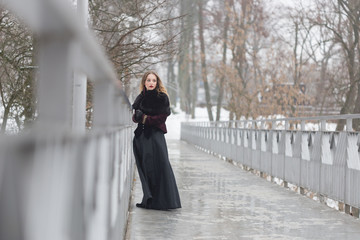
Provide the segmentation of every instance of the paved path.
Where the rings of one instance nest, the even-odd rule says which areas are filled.
[[[140,179],[136,176],[130,211],[128,228],[126,239],[142,240],[147,239],[182,239],[186,240],[191,239],[221,240],[226,239],[337,239],[360,239],[360,220],[335,210],[245,171],[231,164],[203,152],[184,142],[177,140],[168,140],[169,156],[178,183],[183,209],[168,211],[160,211],[135,208],[135,203],[141,201],[142,195]]]

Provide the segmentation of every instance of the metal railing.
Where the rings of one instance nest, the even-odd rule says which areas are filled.
[[[14,12],[36,33],[39,43],[39,70],[37,82],[37,103],[38,119],[31,131],[21,136],[1,136],[0,141],[0,239],[24,239],[28,240],[51,239],[75,239],[123,239],[125,230],[134,169],[131,140],[132,134],[130,104],[125,94],[118,85],[115,72],[92,36],[76,17],[75,12],[70,5],[70,1],[56,0],[0,0],[0,5]],[[90,132],[76,131],[72,123],[73,107],[72,99],[73,87],[73,78],[75,71],[85,75],[93,82],[94,90],[93,126]]]
[[[295,118],[264,120],[221,122],[195,122],[181,123],[181,139],[198,146],[209,152],[223,156],[245,166],[249,169],[257,170],[262,174],[278,178],[331,199],[344,203],[347,211],[358,216],[358,209],[360,205],[360,133],[352,130],[352,119],[360,119],[360,114],[346,115],[303,118]],[[345,119],[347,131],[335,131],[334,120]]]

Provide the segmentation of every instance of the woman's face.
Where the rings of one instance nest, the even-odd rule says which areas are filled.
[[[146,79],[145,82],[145,86],[146,90],[154,90],[156,87],[157,83],[157,79],[155,75],[153,74],[149,74]]]

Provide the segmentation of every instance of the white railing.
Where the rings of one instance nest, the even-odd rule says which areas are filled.
[[[39,43],[39,70],[37,82],[37,107],[38,119],[31,131],[21,136],[0,137],[0,239],[58,240],[69,239],[123,239],[127,220],[128,208],[134,168],[131,140],[132,136],[130,104],[117,79],[114,70],[95,40],[77,17],[69,1],[57,0],[0,0],[0,5],[10,10],[26,23],[28,27],[36,33]],[[94,93],[93,126],[90,132],[74,131],[73,118],[73,73],[81,73],[94,83]]]
[[[352,119],[360,119],[360,114],[349,115],[329,116],[319,117],[245,121],[182,123],[181,132],[181,139],[194,144],[212,153],[218,154],[244,166],[248,169],[253,169],[259,171],[261,175],[265,175],[275,177],[298,186],[303,190],[306,189],[319,194],[319,196],[329,198],[344,203],[347,212],[357,216],[360,205],[360,133],[352,130]],[[335,131],[334,120],[345,119],[347,131]]]

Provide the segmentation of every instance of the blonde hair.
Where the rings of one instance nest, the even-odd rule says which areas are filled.
[[[157,82],[155,89],[156,89],[158,93],[160,92],[164,93],[168,95],[167,91],[162,82],[160,78],[156,72],[152,71],[148,71],[143,75],[140,86],[140,92],[144,91],[145,87],[145,82],[148,76],[148,75],[152,74],[156,76]]]

